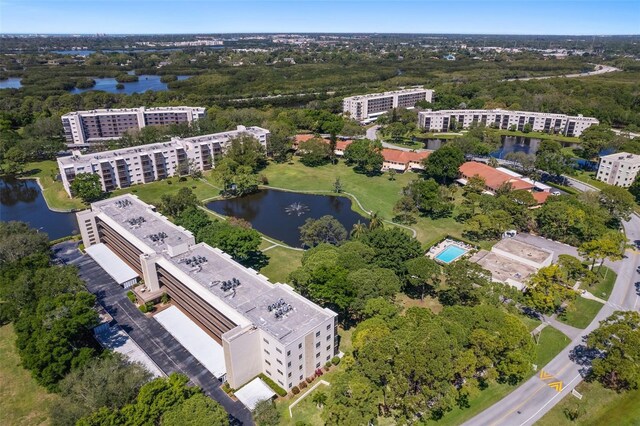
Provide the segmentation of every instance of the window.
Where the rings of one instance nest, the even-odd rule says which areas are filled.
[[[299,355],[299,360],[302,360],[302,354]]]
[[[301,349],[302,349],[302,343],[299,343],[298,348]]]
[[[289,383],[288,386],[290,389],[292,387],[292,383]]]
[[[291,350],[287,351],[287,356],[288,358],[291,354],[291,351],[289,351]]]
[[[316,364],[316,368],[319,368],[320,367],[320,363],[319,362]]]
[[[331,349],[331,345],[328,345],[326,348],[327,351],[330,351]]]
[[[319,337],[320,335],[320,331],[316,332],[316,337]]]
[[[331,335],[327,335],[326,338],[327,342],[328,341],[331,339]]]
[[[268,355],[270,355],[270,352],[268,350],[264,349],[264,352]]]
[[[316,353],[316,358],[319,358],[320,356],[320,352]]]
[[[271,376],[271,372],[269,370],[265,370],[265,373],[270,376]]]
[[[302,370],[303,366],[301,365],[299,365],[299,370]]]
[[[283,372],[281,370],[277,369],[277,372],[281,375],[283,375]]]
[[[285,386],[284,385],[279,379],[278,382],[281,386]]]
[[[281,360],[280,359],[276,359],[277,363],[281,365],[283,364]]]
[[[289,367],[291,367],[291,362],[289,361],[287,365]]]
[[[315,346],[316,346],[316,348],[320,347],[320,342],[317,342]]]
[[[293,375],[292,374],[290,371],[288,374],[288,378],[289,378]]]
[[[278,348],[276,348],[276,351],[281,354],[282,354],[282,351]]]
[[[330,330],[331,326],[331,324],[328,324],[326,328],[327,331]]]
[[[329,354],[326,358],[327,362],[328,361],[330,360],[330,356]]]

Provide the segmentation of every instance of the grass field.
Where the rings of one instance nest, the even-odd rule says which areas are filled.
[[[577,171],[572,177],[580,181],[595,187],[599,189],[603,189],[611,186],[596,179],[595,178],[596,172]]]
[[[41,425],[46,425],[50,424],[48,409],[57,396],[49,393],[32,379],[28,371],[19,366],[19,359],[15,346],[15,336],[12,325],[5,325],[0,328],[0,425],[24,426]]]
[[[623,393],[618,393],[604,388],[597,382],[589,383],[583,382],[575,389],[583,395],[582,401],[569,394],[566,396],[541,419],[535,424],[541,426],[556,426],[569,425],[592,426],[606,425],[627,426],[640,426],[640,389]],[[577,410],[578,414],[576,421],[570,421],[565,414],[565,410]]]
[[[419,176],[410,172],[396,175],[396,179],[392,182],[386,174],[371,177],[356,173],[342,162],[335,165],[328,165],[310,168],[303,165],[295,158],[293,164],[271,164],[262,172],[268,177],[269,186],[297,191],[323,192],[333,190],[335,180],[339,177],[344,192],[354,195],[366,210],[376,211],[385,219],[389,220],[394,216],[393,207],[399,198],[402,188]],[[417,231],[417,239],[427,246],[448,235],[461,239],[462,225],[451,218],[435,220],[419,217],[418,222],[410,227]],[[355,202],[352,208],[362,214],[366,214]]]
[[[558,320],[574,327],[584,329],[589,325],[597,313],[599,312],[603,305],[599,302],[581,297],[577,297],[570,307],[562,314],[558,316]]]
[[[263,253],[269,257],[269,264],[261,269],[260,272],[269,278],[271,282],[288,283],[288,277],[291,272],[301,266],[301,261],[303,253],[302,251],[294,250],[283,247],[274,247]]]
[[[43,195],[48,205],[52,209],[61,211],[78,210],[86,207],[81,200],[70,198],[66,192],[61,182],[53,180],[59,172],[56,161],[46,161],[27,163],[24,169],[25,171],[23,177],[30,178],[37,178],[43,189]]]
[[[550,361],[572,341],[568,337],[561,332],[550,326],[546,326],[540,333],[536,347],[535,363],[539,369]]]
[[[600,269],[596,268],[598,275],[600,275],[601,279],[598,283],[593,286],[586,286],[582,287],[594,295],[605,300],[608,300],[617,278],[617,274],[609,268],[604,266]]]

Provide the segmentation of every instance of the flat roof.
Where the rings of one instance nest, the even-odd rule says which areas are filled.
[[[190,238],[194,238],[190,232],[172,223],[162,215],[154,211],[153,207],[141,201],[135,196],[131,194],[124,195],[101,201],[92,204],[92,211],[99,212],[98,216],[106,217],[115,222],[144,243],[152,250],[159,253],[165,251],[168,245],[175,246],[189,242]]]
[[[532,266],[528,265],[486,250],[482,250],[471,256],[470,261],[478,264],[491,272],[493,279],[502,282],[507,282],[507,280],[512,280],[524,283],[528,277],[536,273],[537,269]]]
[[[226,372],[223,347],[219,344],[179,309],[175,306],[171,306],[154,315],[154,319],[160,323],[172,336],[208,370],[217,378],[224,376]]]
[[[138,278],[138,274],[129,266],[102,243],[99,243],[86,248],[85,250],[115,281],[121,285],[130,281]]]
[[[400,94],[415,93],[432,91],[432,89],[426,89],[421,86],[418,87],[401,89],[394,91],[390,91],[375,93],[366,94],[360,95],[356,95],[344,98],[344,100],[358,100],[372,98],[382,96],[391,96],[396,94]]]
[[[249,410],[253,411],[258,403],[264,400],[271,399],[276,395],[275,392],[258,377],[233,393]]]
[[[309,329],[317,326],[336,315],[316,305],[294,291],[285,284],[273,284],[265,277],[253,270],[244,267],[229,257],[226,253],[200,242],[185,253],[172,258],[165,254],[165,258],[205,289],[257,326],[284,343],[293,341],[307,334]],[[269,311],[269,306],[280,302],[291,308],[285,315],[277,318],[274,310]],[[224,281],[233,281],[234,277],[240,284],[233,289],[223,290]],[[194,266],[185,260],[199,257],[207,259]]]
[[[175,106],[163,107],[152,107],[148,108],[144,106],[136,108],[128,108],[98,109],[78,111],[74,111],[63,115],[62,117],[81,115],[102,115],[125,114],[129,114],[131,113],[136,114],[139,112],[169,112],[178,111],[176,112],[193,111],[203,113],[207,110],[203,107]]]
[[[493,246],[495,249],[499,249],[512,254],[520,258],[531,260],[537,263],[541,263],[551,256],[553,256],[552,252],[548,250],[534,246],[530,244],[510,238],[505,238],[497,243]]]
[[[603,156],[599,157],[602,159],[620,161],[631,162],[635,163],[636,162],[640,162],[640,155],[628,153],[626,152],[618,152],[620,153],[616,153]]]
[[[123,355],[131,361],[140,363],[155,377],[163,377],[165,375],[154,362],[119,325],[114,325],[103,331],[95,334],[96,339],[105,348],[110,349]]]

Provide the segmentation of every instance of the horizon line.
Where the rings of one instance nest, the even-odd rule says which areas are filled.
[[[257,32],[246,32],[238,31],[236,32],[176,32],[110,33],[82,33],[78,32],[62,33],[28,32],[0,32],[0,35],[45,35],[68,36],[91,36],[100,34],[106,36],[154,35],[231,35],[235,34],[242,35],[246,34],[253,35],[299,34],[320,35],[324,34],[341,35],[353,34],[364,35],[443,35],[447,36],[458,35],[499,36],[550,36],[554,37],[567,36],[620,37],[640,37],[640,33],[550,33],[546,34],[542,33],[495,33],[455,32],[447,33],[435,32],[431,33],[409,32],[366,32],[352,31],[348,32],[316,31],[307,31],[303,32],[297,31],[279,31]]]

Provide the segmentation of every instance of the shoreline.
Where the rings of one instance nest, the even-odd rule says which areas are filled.
[[[41,191],[43,198],[48,209],[54,212],[61,213],[74,213],[82,209],[60,209],[52,207],[49,202],[45,194],[45,189],[41,182],[39,177],[20,177],[17,179],[26,180],[35,180]]]

